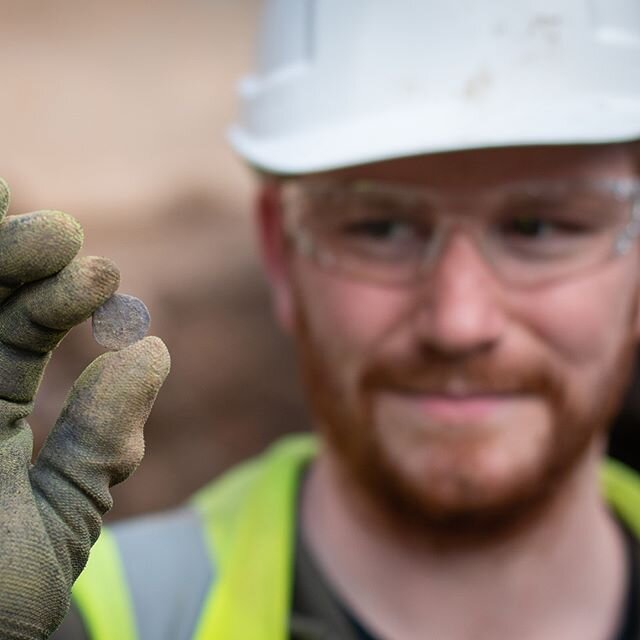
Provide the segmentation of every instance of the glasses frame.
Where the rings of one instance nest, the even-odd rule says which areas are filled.
[[[442,199],[442,191],[428,187],[362,180],[349,182],[318,178],[305,179],[289,178],[282,180],[284,229],[286,236],[298,254],[308,259],[323,268],[363,281],[390,286],[411,285],[426,278],[440,254],[452,227],[466,227],[469,223],[461,222],[453,223],[440,219],[436,232],[436,238],[426,250],[422,260],[411,277],[395,280],[367,276],[362,270],[352,269],[328,247],[317,241],[310,229],[302,224],[303,213],[299,206],[300,190],[315,189],[335,190],[341,188],[393,191],[409,196],[429,197],[434,201]],[[585,182],[593,189],[608,193],[621,202],[627,202],[630,207],[629,219],[613,240],[610,253],[602,260],[566,275],[553,277],[530,283],[529,287],[542,286],[554,282],[567,280],[576,275],[605,264],[628,253],[640,236],[640,178],[619,178],[590,181]],[[566,188],[573,183],[567,182],[528,181],[503,185],[485,190],[493,192],[507,191],[548,192],[554,189]],[[476,248],[498,279],[509,284],[509,279],[504,277],[487,257],[482,247],[475,241]],[[463,218],[461,214],[447,213],[446,217]]]

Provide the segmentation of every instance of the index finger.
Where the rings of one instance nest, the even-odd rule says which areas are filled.
[[[22,284],[42,279],[56,273],[66,266],[80,250],[83,240],[82,228],[75,219],[67,214],[59,211],[40,211],[32,213],[6,217],[0,224],[0,302],[7,298],[14,290]]]

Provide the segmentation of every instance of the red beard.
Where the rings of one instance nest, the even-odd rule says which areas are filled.
[[[310,403],[329,448],[334,455],[348,484],[372,501],[389,520],[428,532],[439,539],[456,538],[492,538],[512,530],[540,511],[585,456],[593,444],[606,430],[619,406],[629,380],[634,360],[633,337],[625,341],[610,371],[605,371],[596,397],[574,398],[557,369],[549,361],[519,363],[502,361],[495,353],[489,352],[455,358],[427,347],[407,361],[372,361],[360,370],[352,388],[340,377],[340,361],[332,362],[311,332],[303,311],[299,308],[297,326],[299,358]],[[461,381],[470,388],[483,393],[520,393],[534,396],[545,403],[552,424],[533,465],[516,473],[499,490],[489,491],[474,484],[472,469],[480,443],[472,437],[456,441],[453,462],[455,491],[444,496],[437,486],[407,471],[381,436],[380,420],[376,418],[375,401],[381,391],[439,392],[453,380]],[[427,435],[413,436],[416,446],[426,450],[434,445]],[[403,424],[385,425],[399,434],[403,434]]]

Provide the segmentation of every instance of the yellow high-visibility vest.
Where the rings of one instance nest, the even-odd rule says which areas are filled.
[[[196,494],[193,503],[201,515],[211,564],[216,566],[216,575],[195,622],[193,640],[285,640],[288,636],[292,582],[296,492],[299,473],[318,450],[314,436],[303,435],[285,438],[259,457],[234,469]],[[117,548],[107,528],[93,548],[89,563],[74,586],[73,599],[84,620],[92,640],[137,640],[136,619]],[[619,462],[607,460],[603,463],[601,478],[605,496],[612,508],[632,532],[640,539],[640,477]]]

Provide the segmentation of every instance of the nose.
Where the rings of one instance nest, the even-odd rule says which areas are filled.
[[[422,287],[415,312],[416,336],[423,346],[451,356],[463,356],[492,348],[498,343],[505,329],[507,316],[505,310],[504,289],[470,237],[464,232],[456,230],[449,237],[428,277],[418,286]]]

